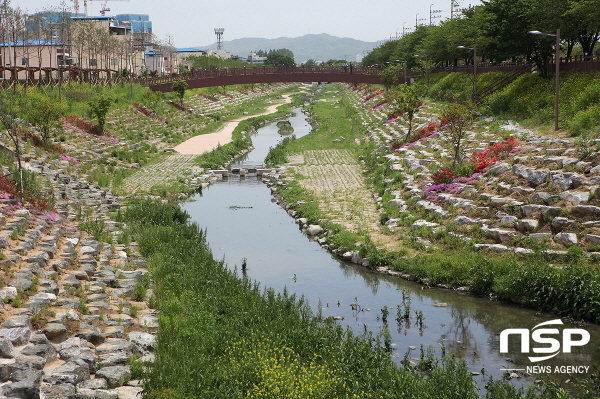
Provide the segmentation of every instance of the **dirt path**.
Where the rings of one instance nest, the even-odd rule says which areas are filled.
[[[270,106],[263,113],[256,115],[249,115],[226,122],[222,128],[217,132],[195,136],[180,144],[173,148],[174,150],[181,154],[199,155],[213,150],[220,145],[224,145],[232,141],[232,134],[234,130],[241,121],[258,116],[274,113],[280,105],[291,102],[291,95],[283,95],[284,101]]]

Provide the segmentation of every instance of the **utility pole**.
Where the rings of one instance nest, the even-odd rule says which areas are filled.
[[[432,6],[435,4],[431,4],[430,6],[430,10],[429,25],[433,25],[433,20],[440,18],[441,18],[441,14],[442,10],[432,10]]]
[[[450,0],[451,2],[451,18],[452,20],[457,12],[458,14],[461,10],[458,0]]]

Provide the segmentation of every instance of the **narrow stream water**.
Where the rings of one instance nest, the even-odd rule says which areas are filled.
[[[410,358],[420,358],[420,346],[431,347],[437,355],[454,353],[466,360],[471,371],[484,374],[475,377],[478,384],[483,385],[484,375],[500,377],[507,371],[501,369],[522,369],[533,365],[528,358],[536,353],[521,354],[519,340],[510,338],[509,353],[499,353],[500,331],[510,328],[532,328],[537,324],[558,318],[550,314],[543,314],[515,306],[442,289],[428,289],[419,284],[383,275],[336,259],[316,243],[309,241],[292,218],[272,200],[270,190],[257,178],[235,176],[212,185],[183,205],[194,221],[207,230],[207,238],[215,258],[225,260],[230,268],[239,268],[244,257],[247,261],[247,277],[280,291],[287,287],[289,292],[304,296],[315,310],[321,305],[323,317],[336,317],[360,336],[370,330],[375,336],[389,328],[393,349],[392,356],[399,362],[410,349]],[[584,325],[591,336],[590,343],[582,347],[574,346],[572,353],[561,353],[549,360],[537,364],[550,367],[561,366],[591,366],[600,360],[599,340],[600,328],[596,325]],[[241,164],[261,164],[269,148],[282,139],[274,122],[260,129],[253,139],[255,148]],[[300,137],[310,132],[310,126],[297,108],[290,119],[296,136]],[[396,321],[398,305],[403,313],[406,306],[409,310],[411,318],[407,321]],[[513,379],[517,385],[530,383],[534,377]],[[387,324],[382,321],[382,310],[388,306]],[[560,378],[567,378],[567,374],[555,374]],[[441,303],[446,303],[448,307],[435,307]],[[416,315],[422,312],[422,324]]]

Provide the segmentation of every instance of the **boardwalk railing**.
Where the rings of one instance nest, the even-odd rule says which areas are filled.
[[[171,91],[172,84],[179,80],[186,80],[190,88],[243,84],[282,82],[334,82],[380,84],[381,80],[379,75],[383,69],[376,67],[365,67],[348,64],[349,65],[323,67],[319,66],[310,67],[302,66],[252,66],[236,68],[210,69],[198,69],[188,73],[167,75],[152,77],[119,77],[117,71],[110,69],[82,68],[70,66],[64,67],[33,67],[29,66],[17,67],[0,66],[1,86],[5,88],[15,84],[26,85],[55,85],[79,82],[102,85],[110,85],[120,83],[138,83],[158,91]],[[600,71],[600,56],[589,56],[587,57],[573,57],[561,59],[561,71],[570,71],[593,72]],[[511,75],[523,73],[524,64],[503,63],[499,64],[482,63],[477,65],[478,73],[495,72],[503,72]],[[409,83],[416,77],[422,76],[422,71],[416,71],[397,69],[397,84]],[[429,72],[459,72],[472,73],[473,65],[437,67]],[[553,69],[552,63],[548,66]]]

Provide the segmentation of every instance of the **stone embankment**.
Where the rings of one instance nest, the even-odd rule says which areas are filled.
[[[453,157],[452,141],[442,131],[393,149],[393,144],[404,140],[408,128],[401,120],[389,121],[387,104],[381,105],[383,98],[373,97],[365,102],[363,92],[357,91],[351,96],[365,128],[378,144],[386,166],[392,171],[402,175],[400,182],[388,181],[385,204],[383,197],[372,198],[379,208],[396,209],[395,215],[384,221],[389,239],[411,250],[430,252],[438,250],[437,239],[463,241],[474,250],[518,254],[524,257],[541,251],[549,261],[566,261],[578,252],[591,259],[600,259],[600,140],[583,141],[574,138],[542,135],[511,122],[498,124],[492,120],[478,122],[466,135],[463,146],[465,156],[483,152],[511,136],[516,144],[481,172],[440,185],[433,181],[432,174],[448,164]],[[359,256],[360,247],[341,253],[330,247],[325,221],[319,225],[308,225],[301,217],[298,222],[308,235],[346,260],[368,266],[370,261]],[[333,161],[320,164],[320,179],[313,178],[308,171],[300,184],[319,196],[325,186],[338,181],[338,165]],[[275,197],[291,216],[298,217],[295,211],[278,196],[278,191],[284,190],[290,178],[283,169],[268,182]],[[415,132],[439,122],[440,111],[432,104],[420,111]],[[306,154],[300,154],[292,164],[294,171],[309,169],[313,166],[304,159]],[[319,200],[320,209],[329,209],[344,200],[332,196]],[[346,219],[352,219],[352,213],[366,213],[357,209],[345,213]],[[384,272],[412,279],[407,275],[381,268]],[[331,150],[321,157],[331,157],[337,151]],[[360,207],[370,200],[365,197]],[[493,131],[488,126],[497,124]]]
[[[141,387],[138,379],[145,362],[153,362],[158,320],[156,312],[148,305],[152,297],[152,279],[144,259],[116,218],[124,199],[90,181],[110,165],[111,170],[136,169],[138,173],[125,180],[121,190],[127,197],[146,192],[169,179],[184,179],[187,186],[201,188],[218,177],[193,166],[193,156],[166,153],[162,161],[143,167],[127,158],[127,154],[169,148],[163,137],[164,122],[142,116],[130,110],[113,113],[109,125],[113,130],[130,135],[126,138],[113,136],[92,136],[70,128],[61,133],[68,138],[61,144],[69,156],[44,152],[28,145],[23,156],[25,169],[34,172],[42,184],[44,197],[54,197],[55,206],[52,211],[41,212],[22,204],[2,193],[0,197],[0,293],[2,312],[0,323],[0,398],[123,399],[140,398]],[[214,112],[226,112],[226,107],[239,105],[257,96],[269,95],[280,87],[238,93],[238,99],[225,95],[217,101],[196,96],[188,102],[193,112],[170,111],[170,119],[194,117],[201,124],[206,123]],[[180,134],[193,132],[177,127]],[[5,167],[2,174],[10,174]]]
[[[144,360],[152,360],[158,321],[156,315],[146,304],[151,294],[146,265],[134,243],[124,244],[102,242],[79,228],[78,221],[118,241],[122,233],[110,214],[120,208],[119,200],[108,191],[88,182],[86,178],[62,173],[31,161],[25,167],[41,174],[50,184],[56,198],[56,212],[40,213],[18,208],[8,200],[4,204],[3,228],[0,234],[1,262],[5,285],[0,291],[3,302],[3,321],[0,327],[0,397],[35,398],[135,398],[142,389],[132,375],[131,359],[138,357]]]

